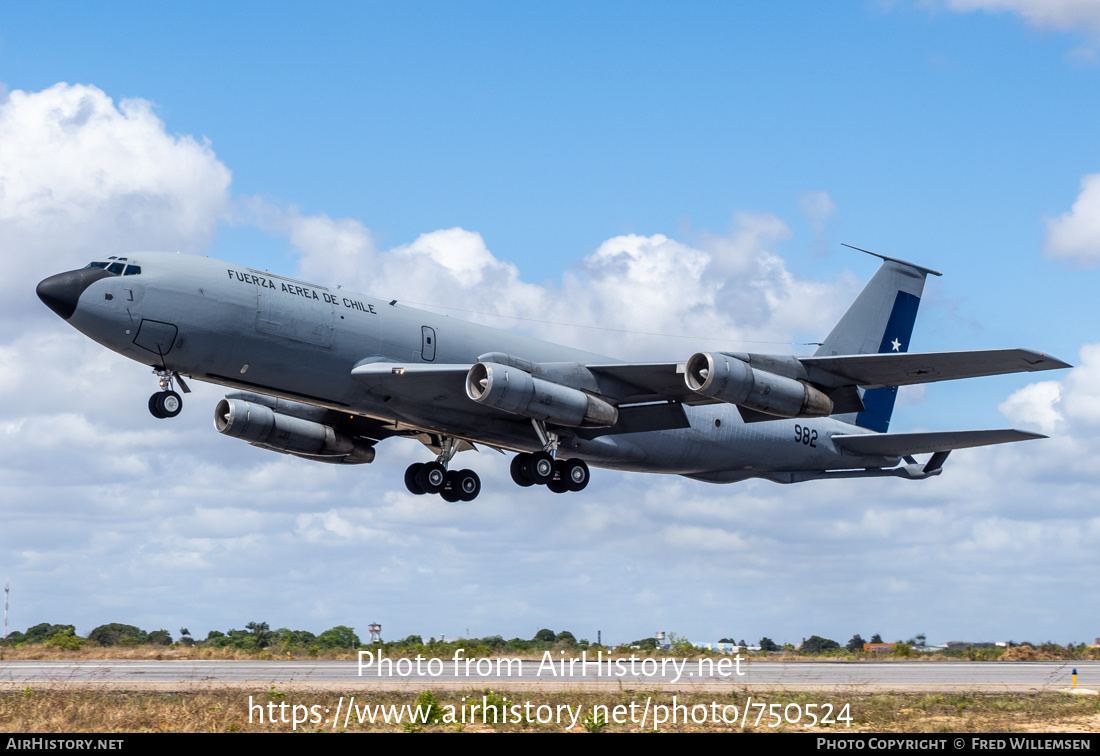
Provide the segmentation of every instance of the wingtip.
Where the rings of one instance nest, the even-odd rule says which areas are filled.
[[[1045,370],[1073,368],[1073,365],[1055,357],[1047,353],[1036,350],[1023,348],[1019,351],[1032,354],[1038,359],[1033,364],[1033,370]]]

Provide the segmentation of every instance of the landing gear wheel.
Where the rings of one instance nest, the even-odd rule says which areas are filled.
[[[414,463],[407,468],[404,475],[404,482],[410,493],[417,495],[424,495],[425,491],[417,484],[416,479],[421,467],[423,467],[423,463]]]
[[[556,494],[563,494],[568,492],[569,490],[567,481],[563,479],[555,479],[550,481],[546,484],[546,488],[550,491]]]
[[[474,500],[480,492],[481,488],[481,484],[479,476],[473,470],[460,470],[451,485],[452,490],[456,492],[462,501],[467,502]]]
[[[569,491],[568,479],[565,460],[555,460],[553,466],[553,475],[551,480],[547,482],[546,486],[551,492],[559,494],[565,493]]]
[[[445,484],[439,495],[444,500],[450,503],[461,501],[460,490],[458,486],[460,473],[457,471],[447,471],[445,478]]]
[[[151,413],[156,417],[161,419],[174,417],[180,414],[182,407],[182,400],[179,394],[174,391],[169,390],[156,393],[151,396],[149,402],[149,408]]]
[[[518,486],[527,487],[534,484],[527,476],[524,469],[530,455],[526,453],[518,453],[512,460],[510,466],[510,471],[512,479]]]
[[[523,468],[526,475],[532,482],[541,485],[549,483],[553,478],[554,466],[554,458],[547,452],[542,451],[531,454]]]
[[[561,477],[566,483],[569,491],[578,492],[584,489],[588,484],[590,480],[590,474],[588,466],[583,460],[577,459],[565,460]]]
[[[446,471],[442,464],[436,462],[424,463],[416,475],[416,483],[426,494],[435,494],[439,493],[443,490],[446,483]]]

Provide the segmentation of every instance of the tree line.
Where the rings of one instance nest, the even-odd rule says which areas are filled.
[[[5,646],[46,645],[69,649],[81,647],[90,642],[102,647],[157,646],[169,646],[175,643],[189,647],[230,648],[249,651],[259,651],[275,646],[290,648],[353,649],[361,645],[360,639],[350,627],[339,625],[316,635],[308,631],[283,628],[272,630],[267,622],[249,622],[243,630],[230,629],[226,632],[211,630],[203,640],[195,639],[187,628],[180,628],[178,641],[165,629],[146,631],[130,624],[112,623],[97,626],[85,638],[75,634],[75,625],[42,623],[29,628],[26,632],[12,632],[0,642]]]
[[[363,643],[352,627],[338,625],[316,635],[309,631],[280,628],[272,630],[267,622],[249,622],[243,629],[211,630],[202,641],[194,637],[187,628],[180,628],[176,639],[165,629],[146,631],[129,624],[111,623],[95,627],[85,638],[75,634],[75,625],[42,623],[29,628],[26,632],[14,632],[0,641],[0,647],[42,645],[74,650],[89,645],[101,647],[172,646],[225,649],[253,652],[306,653],[314,655],[324,651],[358,649]],[[399,640],[381,642],[381,649],[411,654],[449,655],[459,648],[465,649],[468,655],[540,654],[551,649],[577,650],[596,647],[584,638],[578,639],[569,630],[555,631],[543,627],[531,639],[514,638],[506,640],[500,635],[472,638],[440,639],[411,635]],[[780,644],[765,636],[756,643],[761,653],[797,653],[805,655],[838,655],[863,653],[865,644],[884,644],[881,634],[874,634],[868,642],[858,632],[843,646],[834,640],[815,635],[803,640],[801,644]],[[1081,652],[1089,647],[1069,645],[1063,647],[1049,641],[1039,644],[1010,642],[1004,645],[1008,649],[1025,647],[1056,655],[1069,651]],[[905,656],[927,650],[925,634],[921,633],[907,640],[891,644],[894,655]],[[658,651],[658,641],[652,636],[614,646],[601,646],[611,652]],[[679,656],[699,651],[685,638],[669,632],[666,647]],[[945,653],[983,660],[997,657],[1005,651],[984,651],[980,648],[968,646]],[[719,640],[746,650],[750,648],[744,639],[736,641],[728,637]]]

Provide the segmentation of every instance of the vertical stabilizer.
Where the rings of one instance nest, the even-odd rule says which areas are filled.
[[[814,356],[825,356],[895,352],[907,352],[927,274],[940,276],[939,272],[903,261],[867,252],[883,259],[882,265],[816,351]],[[897,387],[885,387],[866,391],[862,395],[865,411],[838,418],[878,432],[887,432],[896,397]]]

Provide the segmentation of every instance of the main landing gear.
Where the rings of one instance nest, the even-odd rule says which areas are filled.
[[[159,419],[173,418],[180,414],[183,404],[180,394],[173,390],[173,380],[178,381],[181,389],[184,393],[189,393],[190,389],[179,374],[160,368],[155,368],[153,372],[159,377],[159,391],[150,396],[148,404],[149,410],[152,415]]]
[[[405,485],[410,492],[417,495],[430,494],[439,494],[444,500],[452,503],[460,501],[468,502],[474,500],[481,491],[480,477],[472,470],[448,471],[447,466],[457,451],[458,440],[446,437],[441,444],[441,453],[435,462],[413,464],[408,467],[404,476]]]
[[[517,454],[513,459],[510,466],[511,477],[516,484],[525,487],[536,485],[546,485],[549,490],[555,493],[564,493],[570,491],[579,492],[587,486],[590,479],[589,467],[582,459],[555,459],[559,443],[559,437],[557,433],[548,430],[543,421],[531,420],[536,432],[544,446],[543,451]]]
[[[511,477],[516,484],[526,488],[535,484],[546,485],[549,490],[555,493],[576,492],[583,490],[590,480],[589,468],[583,460],[577,459],[556,460],[548,452],[518,453],[513,459],[510,466]]]

